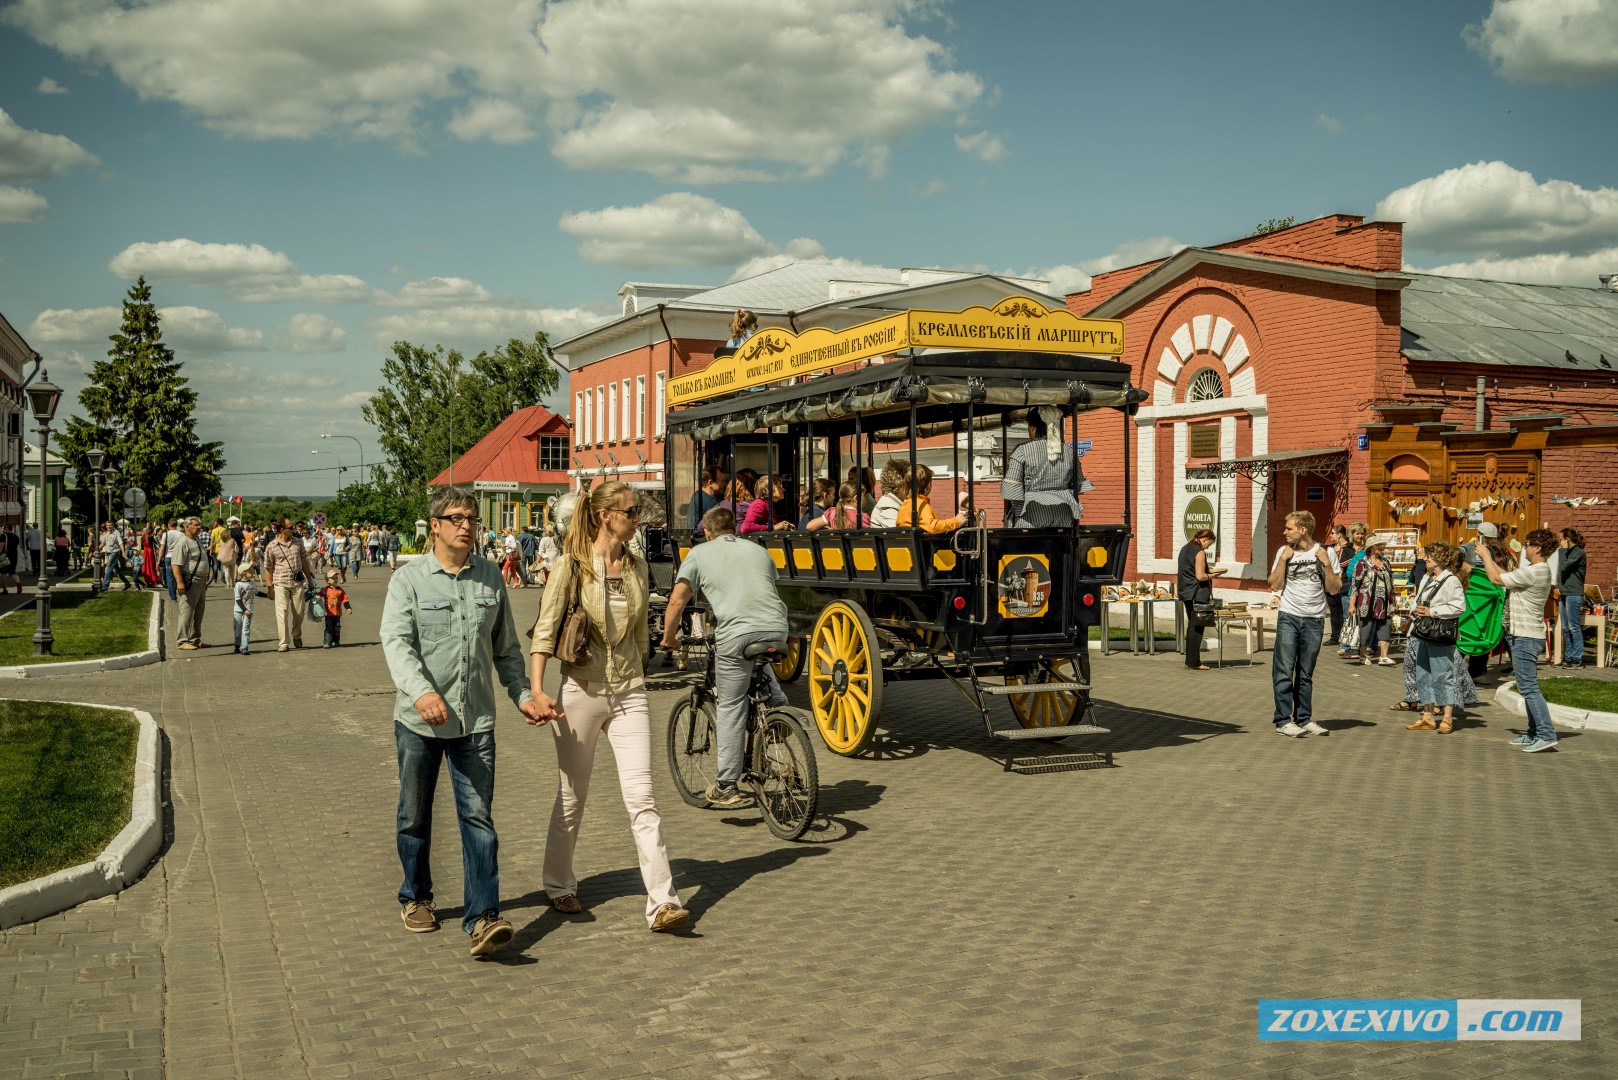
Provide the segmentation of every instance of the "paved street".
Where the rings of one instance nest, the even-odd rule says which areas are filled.
[[[802,844],[778,843],[752,813],[703,813],[680,804],[656,749],[658,792],[678,885],[695,915],[685,936],[647,934],[631,839],[605,746],[577,860],[586,914],[568,919],[547,908],[538,871],[556,772],[550,734],[503,720],[496,819],[501,830],[504,908],[519,936],[499,962],[473,962],[458,930],[458,851],[447,781],[440,786],[436,864],[444,932],[412,936],[397,916],[391,688],[376,636],[387,573],[371,571],[350,588],[356,606],[341,650],[275,654],[271,618],[260,618],[250,658],[218,647],[131,672],[3,684],[4,695],[109,702],[151,709],[165,729],[172,771],[173,841],[150,874],[126,893],[0,935],[0,1077],[456,1077],[935,1077],[1618,1076],[1618,908],[1611,889],[1618,856],[1618,735],[1567,733],[1558,752],[1523,756],[1505,743],[1521,727],[1487,705],[1451,737],[1409,732],[1386,706],[1399,696],[1399,669],[1349,667],[1322,655],[1315,700],[1331,736],[1288,741],[1271,734],[1268,665],[1189,674],[1174,655],[1106,657],[1094,664],[1115,767],[1009,776],[953,688],[937,683],[889,684],[881,753],[855,761],[820,752],[826,822]],[[1255,1033],[1259,997],[1581,997],[1582,1043],[1259,1043]],[[207,641],[229,639],[229,607],[217,587],[210,596]],[[521,625],[535,617],[537,591],[514,593]],[[659,721],[675,699],[653,696]]]

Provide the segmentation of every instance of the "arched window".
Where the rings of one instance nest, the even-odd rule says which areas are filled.
[[[1224,385],[1218,373],[1213,368],[1203,368],[1194,375],[1188,387],[1187,400],[1193,402],[1216,400],[1225,397]]]
[[[1406,454],[1393,458],[1387,464],[1389,480],[1396,482],[1407,482],[1424,483],[1430,480],[1430,472],[1425,462],[1421,457]]]

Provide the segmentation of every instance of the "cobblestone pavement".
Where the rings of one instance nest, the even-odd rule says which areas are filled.
[[[103,1077],[616,1077],[1583,1076],[1618,1076],[1618,912],[1611,893],[1618,845],[1618,735],[1567,733],[1558,752],[1523,756],[1505,743],[1518,724],[1485,705],[1453,737],[1408,732],[1387,705],[1398,696],[1399,669],[1347,667],[1322,655],[1316,697],[1331,736],[1288,741],[1271,734],[1268,664],[1192,674],[1172,655],[1119,655],[1095,661],[1113,768],[1007,775],[953,689],[938,683],[890,683],[880,752],[860,761],[820,753],[827,821],[802,844],[777,843],[752,813],[703,813],[679,803],[657,751],[657,783],[678,884],[695,917],[683,937],[647,934],[631,836],[605,759],[577,856],[586,915],[567,919],[549,910],[540,891],[540,849],[556,779],[550,734],[503,720],[496,815],[502,836],[504,911],[519,929],[514,947],[496,962],[474,962],[454,925],[459,894],[453,808],[441,784],[436,861],[445,931],[412,936],[398,922],[393,824],[396,783],[388,683],[376,630],[387,573],[370,572],[355,586],[345,649],[276,655],[265,618],[250,658],[216,648],[135,671],[3,685],[0,694],[122,703],[152,709],[165,728],[172,771],[172,842],[151,872],[127,892],[0,935],[0,1078],[87,1074]],[[1582,1043],[1259,1043],[1255,999],[1266,997],[1566,997],[1584,1000]],[[228,638],[228,610],[216,588],[207,615],[208,640]],[[532,619],[538,593],[514,593],[520,620]],[[653,716],[665,716],[674,696],[654,696]]]

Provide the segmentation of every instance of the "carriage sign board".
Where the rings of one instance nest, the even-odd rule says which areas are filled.
[[[904,310],[840,331],[812,327],[799,335],[778,327],[760,330],[731,355],[717,359],[705,369],[670,381],[667,398],[669,405],[680,405],[801,375],[814,373],[908,348],[995,349],[1014,351],[1121,356],[1125,347],[1122,321],[1080,318],[1063,309],[1049,309],[1040,301],[1024,296],[1010,296],[990,307],[977,306],[958,311]]]

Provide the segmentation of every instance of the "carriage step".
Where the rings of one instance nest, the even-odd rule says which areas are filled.
[[[1074,725],[991,730],[991,735],[996,738],[1010,740],[1058,739],[1074,735],[1105,734],[1110,733],[1110,729],[1090,724],[1076,724]]]
[[[1070,682],[1060,683],[1043,683],[1007,685],[980,684],[979,688],[983,694],[995,696],[1022,695],[1037,693],[1078,692],[1087,692],[1091,688],[1086,684]]]

